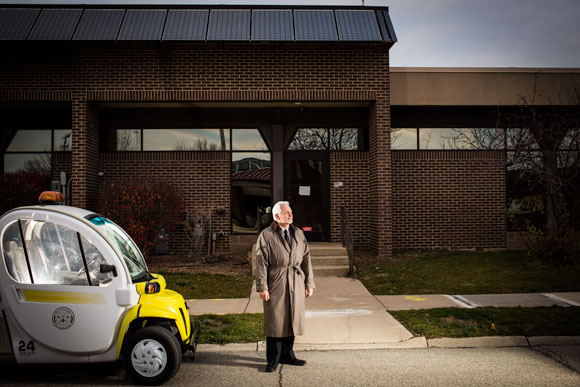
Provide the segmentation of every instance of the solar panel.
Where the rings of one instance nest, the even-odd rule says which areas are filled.
[[[207,40],[234,41],[250,41],[250,19],[251,15],[250,10],[212,10],[210,16]]]
[[[336,10],[335,12],[339,36],[341,41],[382,41],[381,36],[375,13],[370,10]]]
[[[292,10],[253,10],[252,15],[252,40],[257,41],[294,41],[294,33],[292,19]]]
[[[25,40],[40,12],[40,9],[30,9],[8,8],[6,9],[0,9],[0,40]]]
[[[81,19],[73,38],[73,40],[116,40],[123,18],[125,10],[121,9],[86,9]]]
[[[83,11],[82,9],[43,9],[28,38],[30,40],[70,40],[74,32]]]
[[[209,10],[169,10],[163,35],[163,40],[197,41],[204,41],[206,34],[209,14]]]
[[[337,41],[338,39],[333,10],[295,10],[294,14],[295,32],[297,41]]]
[[[118,40],[160,40],[161,38],[165,21],[167,10],[155,10],[151,9],[147,10],[143,9],[130,9],[126,11],[125,18],[123,22],[119,33]]]

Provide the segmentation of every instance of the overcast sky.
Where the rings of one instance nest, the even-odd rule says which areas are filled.
[[[580,0],[364,0],[284,0],[73,0],[69,1],[53,0],[0,0],[0,4],[15,3],[108,4],[217,4],[235,5],[239,4],[292,5],[302,4],[313,5],[347,5],[388,6],[398,40],[391,50],[391,66],[398,67],[565,67],[580,68]]]
[[[580,0],[374,0],[368,0],[365,4],[387,5],[398,40],[391,50],[391,66],[400,67],[580,67]]]

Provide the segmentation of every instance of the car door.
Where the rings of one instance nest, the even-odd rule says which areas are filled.
[[[62,213],[38,210],[33,212],[21,210],[4,217],[0,225],[5,270],[0,270],[1,288],[16,357],[23,362],[47,361],[41,358],[56,350],[64,356],[87,355],[104,352],[115,343],[122,318],[129,305],[117,305],[116,292],[120,289],[127,289],[130,283],[122,264],[115,252],[105,239],[84,220]],[[111,272],[100,273],[100,264],[116,265],[118,276]],[[60,360],[56,356],[52,361]]]

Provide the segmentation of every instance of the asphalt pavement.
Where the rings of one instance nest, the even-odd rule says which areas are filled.
[[[165,385],[170,386],[274,386],[278,387],[293,386],[476,386],[556,386],[563,387],[580,386],[580,346],[567,347],[510,348],[444,348],[306,351],[296,353],[299,357],[308,361],[305,367],[280,366],[275,373],[264,373],[265,353],[261,351],[238,351],[224,352],[199,350],[195,361],[184,360],[178,374]],[[0,384],[8,386],[69,386],[73,385],[102,386],[125,386],[133,384],[121,367],[114,364],[45,365],[18,365],[3,369],[0,375]]]

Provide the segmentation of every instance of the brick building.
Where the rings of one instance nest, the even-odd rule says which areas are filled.
[[[375,249],[381,256],[389,256],[393,249],[424,248],[500,248],[508,246],[505,216],[507,190],[506,147],[471,148],[458,140],[476,130],[501,131],[497,124],[498,107],[510,109],[540,79],[545,95],[556,95],[580,78],[579,71],[460,69],[389,69],[389,49],[397,40],[387,8],[356,6],[331,7],[181,6],[46,5],[0,6],[1,67],[0,72],[0,124],[3,172],[13,172],[42,160],[56,180],[64,170],[72,180],[71,204],[99,211],[100,196],[109,184],[127,181],[170,181],[183,194],[191,214],[198,210],[211,212],[218,252],[247,248],[254,241],[267,207],[277,200],[291,200],[297,222],[312,241],[340,241],[340,207],[346,207],[357,247]],[[172,250],[185,252],[191,247],[181,227],[172,236]]]

